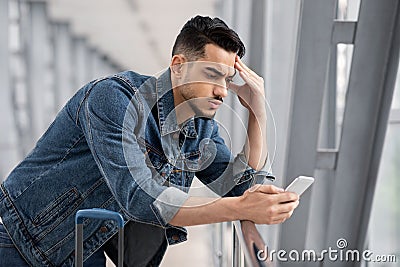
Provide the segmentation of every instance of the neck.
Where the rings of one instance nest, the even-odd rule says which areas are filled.
[[[182,90],[185,90],[184,86],[181,81],[174,76],[172,72],[171,73],[171,84],[173,92],[174,101],[174,105],[177,122],[178,125],[180,125],[192,117],[195,116],[195,113],[189,104],[189,101],[186,101],[182,94]]]
[[[177,121],[178,125],[180,125],[195,115],[195,113],[190,106],[186,100],[185,100],[180,92],[183,89],[179,87],[173,87],[174,104]]]

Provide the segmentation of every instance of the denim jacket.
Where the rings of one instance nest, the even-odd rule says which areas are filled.
[[[159,78],[140,75],[130,70],[115,75],[92,81],[79,90],[66,104],[30,153],[11,173],[1,185],[0,196],[0,215],[7,230],[16,246],[28,263],[34,266],[72,266],[74,262],[74,217],[77,210],[96,207],[120,212],[126,220],[153,225],[164,228],[169,245],[186,240],[185,228],[171,226],[169,222],[188,197],[188,190],[195,175],[205,184],[220,196],[240,196],[251,184],[262,181],[267,174],[264,170],[256,172],[248,166],[242,152],[234,158],[219,135],[217,123],[213,119],[191,118],[183,125],[177,126],[169,71],[164,72]],[[112,221],[88,220],[84,221],[84,259],[89,257],[117,232],[117,225]]]

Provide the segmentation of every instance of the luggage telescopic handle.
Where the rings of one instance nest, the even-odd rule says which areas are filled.
[[[76,224],[82,224],[84,218],[101,219],[106,220],[104,219],[108,219],[115,220],[118,224],[119,229],[124,227],[124,220],[122,216],[117,212],[112,211],[104,209],[97,208],[93,208],[91,209],[85,209],[77,211],[77,213],[75,219]]]
[[[75,267],[83,267],[83,222],[84,218],[99,219],[105,220],[109,219],[117,221],[118,227],[119,238],[118,243],[118,267],[122,267],[123,265],[124,252],[123,243],[124,239],[123,235],[124,233],[123,229],[124,225],[124,220],[122,216],[117,212],[111,211],[104,209],[95,208],[91,209],[86,209],[77,211],[75,218],[76,228],[75,251]]]

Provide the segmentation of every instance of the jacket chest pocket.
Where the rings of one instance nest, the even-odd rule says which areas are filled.
[[[146,162],[151,171],[152,171],[153,179],[155,179],[157,183],[168,186],[174,186],[179,188],[185,191],[187,191],[190,186],[196,172],[201,164],[199,162],[201,157],[199,151],[192,152],[184,154],[178,159],[173,159],[173,161],[168,161],[166,157],[162,156],[158,153],[151,149],[147,151]]]
[[[159,184],[169,186],[175,186],[183,190],[187,189],[188,190],[197,171],[203,170],[209,166],[215,157],[215,148],[210,150],[209,144],[202,144],[196,148],[198,149],[183,153],[180,154],[177,158],[167,159],[164,153],[151,144],[142,139],[141,138],[140,142],[145,152],[145,158],[147,166],[152,171],[152,178]]]

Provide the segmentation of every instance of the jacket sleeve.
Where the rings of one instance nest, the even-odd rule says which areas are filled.
[[[197,177],[212,190],[220,196],[238,196],[243,194],[245,190],[256,184],[261,184],[265,183],[265,179],[272,180],[272,181],[276,178],[271,173],[267,171],[267,160],[259,172],[249,166],[246,157],[244,153],[244,149],[234,157],[219,134],[218,127],[216,123],[211,138],[215,145],[216,149],[216,155],[212,163],[205,169],[196,173]]]
[[[97,83],[91,88],[82,104],[78,115],[79,121],[92,154],[102,174],[105,178],[112,193],[122,209],[131,219],[142,222],[166,226],[189,196],[177,188],[161,186],[152,178],[152,174],[145,161],[144,152],[138,143],[143,121],[143,106],[137,94],[133,94],[133,88],[128,88],[124,85],[112,79],[107,79]]]

